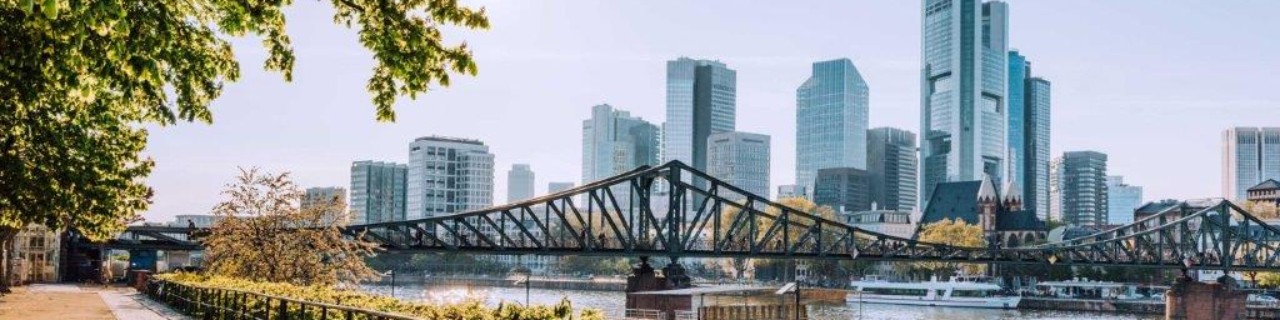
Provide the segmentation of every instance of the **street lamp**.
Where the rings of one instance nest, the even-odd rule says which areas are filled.
[[[524,275],[524,282],[526,290],[525,306],[530,306],[530,295],[531,287],[530,278],[532,273],[530,269],[524,266],[520,266],[515,268],[514,268],[512,272],[518,275]]]

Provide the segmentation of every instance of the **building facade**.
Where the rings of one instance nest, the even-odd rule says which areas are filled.
[[[869,130],[867,146],[868,152],[868,166],[867,170],[870,177],[871,199],[877,209],[910,211],[916,207],[917,200],[918,180],[917,172],[919,168],[918,155],[916,145],[916,136],[913,132],[896,128],[882,127]]]
[[[666,121],[663,125],[662,138],[662,150],[663,162],[677,160],[705,172],[707,168],[707,139],[711,134],[735,131],[736,125],[736,71],[717,61],[692,59],[683,57],[667,62]]]
[[[735,131],[715,134],[710,135],[708,139],[708,167],[706,172],[712,176],[755,195],[768,199],[770,195],[770,139],[768,135]]]
[[[1107,198],[1108,203],[1107,224],[1112,225],[1126,225],[1134,222],[1135,210],[1144,204],[1142,187],[1125,184],[1122,176],[1107,176],[1108,197]]]
[[[330,208],[324,213],[325,217],[325,223],[329,224],[332,223],[347,224],[351,222],[348,212],[347,199],[347,188],[336,187],[312,187],[306,189],[300,202],[300,210],[307,210],[316,206],[324,206],[332,204],[337,207]]]
[[[811,75],[796,91],[796,185],[812,187],[818,169],[844,167],[867,169],[867,132],[869,124],[869,88],[857,69],[848,58],[813,63]]]
[[[788,198],[802,198],[809,199],[810,196],[806,187],[797,185],[779,185],[775,200],[778,200]]]
[[[507,181],[508,185],[507,192],[508,197],[507,202],[512,203],[529,199],[534,197],[535,193],[534,187],[535,185],[535,174],[531,169],[530,165],[526,164],[514,164],[507,174]]]
[[[1222,180],[1223,197],[1229,200],[1236,201],[1245,200],[1247,196],[1247,189],[1269,179],[1280,179],[1280,127],[1236,127],[1228,129],[1223,132],[1223,153]]]
[[[1007,90],[1008,12],[1006,3],[996,1],[964,0],[925,0],[922,13],[921,92],[921,135],[922,185],[921,202],[927,201],[936,184],[949,181],[968,181],[981,180],[988,174],[997,181],[1003,181],[1006,163]]]
[[[549,182],[548,185],[548,194],[552,194],[567,190],[574,188],[575,184],[572,182]]]
[[[606,103],[592,107],[592,117],[583,121],[583,158],[582,183],[586,184],[632,170],[643,165],[659,165],[660,132],[657,126],[638,117],[632,117],[628,111],[616,109]]]
[[[1051,89],[1050,82],[1042,78],[1033,76],[1030,62],[1015,50],[1008,53],[1008,109],[1006,142],[1008,151],[1007,157],[1009,165],[1007,175],[1015,188],[1019,188],[1026,208],[1035,212],[1042,220],[1048,217],[1048,204],[1050,160],[1050,127]]]
[[[813,193],[813,203],[822,206],[828,206],[839,212],[854,212],[871,210],[870,177],[866,170],[854,168],[824,168],[818,170]]]
[[[364,224],[395,221],[401,221],[406,219],[407,179],[408,165],[377,161],[356,161],[351,164],[350,206],[351,224]]]
[[[415,139],[410,145],[409,161],[407,173],[407,220],[420,219],[487,208],[493,205],[494,169],[494,155],[490,153],[487,145],[478,140],[430,136]]]
[[[1107,180],[1107,155],[1097,151],[1074,151],[1065,153],[1059,159],[1055,159],[1054,169],[1051,190],[1058,194],[1050,196],[1058,202],[1050,212],[1060,215],[1060,220],[1068,225],[1075,226],[1097,227],[1108,223],[1107,215],[1109,210]]]

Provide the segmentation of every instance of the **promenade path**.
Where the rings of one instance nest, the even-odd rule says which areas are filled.
[[[148,320],[190,319],[160,304],[150,301],[131,288],[121,287],[106,288],[95,286],[85,286],[73,284],[35,284],[26,286],[13,288],[13,293],[0,297],[0,320],[56,319],[61,320],[109,320],[113,319]]]

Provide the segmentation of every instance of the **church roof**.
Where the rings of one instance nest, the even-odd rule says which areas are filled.
[[[980,201],[984,200],[989,199],[993,200],[1000,199],[998,194],[993,184],[989,175],[984,175],[983,181],[981,179],[980,189],[978,190],[977,199]]]
[[[1010,201],[1014,200],[1021,201],[1022,197],[1019,190],[1015,186],[1012,180],[1007,180],[1002,190],[1004,193],[1003,201]]]
[[[1248,188],[1247,191],[1273,190],[1280,189],[1280,182],[1273,179],[1268,179],[1261,183],[1252,187]]]

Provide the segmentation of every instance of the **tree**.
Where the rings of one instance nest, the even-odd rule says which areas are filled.
[[[154,163],[140,154],[147,142],[146,124],[171,125],[179,121],[213,122],[209,104],[221,94],[224,84],[238,80],[241,71],[229,40],[234,37],[259,36],[269,54],[263,68],[281,73],[286,81],[291,80],[294,57],[283,14],[288,1],[177,0],[118,1],[64,0],[0,0],[0,121],[0,246],[8,247],[17,229],[33,223],[56,229],[73,229],[93,239],[108,239],[148,206],[151,190],[143,184]],[[395,121],[393,106],[399,96],[416,97],[434,85],[449,86],[451,74],[476,74],[477,68],[466,44],[445,45],[440,28],[446,24],[481,30],[490,26],[484,10],[465,7],[452,0],[395,1],[389,0],[332,0],[337,24],[357,28],[360,43],[373,52],[375,63],[368,84],[378,121]]]
[[[1276,203],[1268,201],[1246,201],[1240,204],[1240,207],[1259,219],[1280,219],[1280,208],[1277,207]]]
[[[969,224],[961,220],[942,219],[943,220],[928,224],[921,228],[918,240],[922,242],[962,247],[981,248],[986,246],[986,242],[983,229],[975,224]],[[954,262],[921,262],[915,264],[915,268],[926,270],[930,275],[945,276],[950,275],[961,269],[971,274],[981,273],[983,269],[982,265],[966,264],[962,265]]]
[[[753,268],[757,271],[756,277],[781,278],[789,264],[785,261],[775,259],[754,261],[749,261],[745,258],[732,258],[731,265],[737,276],[741,277],[746,270]],[[835,220],[835,211],[827,206],[820,206],[807,199],[795,197],[779,199],[777,203],[796,211],[827,220]],[[745,211],[736,207],[727,206],[722,211],[719,221],[716,221],[721,232],[727,232],[738,218]],[[835,263],[831,261],[815,261],[810,264],[811,269],[825,271],[835,270]],[[783,231],[792,242],[798,241],[805,231],[801,228],[788,228]],[[771,216],[778,217],[783,213],[781,209],[774,207],[765,208],[764,213]],[[767,231],[768,227],[762,227],[756,230],[755,238],[763,237]],[[809,220],[796,218],[793,222],[800,223],[814,223]],[[775,239],[783,239],[782,233],[774,235]],[[712,226],[708,224],[706,232],[712,232]],[[740,234],[745,236],[746,229],[741,229]],[[828,243],[834,242],[834,239],[823,239]]]
[[[329,285],[379,279],[379,274],[367,266],[364,259],[375,252],[376,244],[344,237],[340,230],[343,225],[340,219],[331,219],[331,212],[345,212],[344,201],[339,197],[322,201],[305,209],[299,209],[298,205],[303,193],[290,179],[287,173],[281,174],[260,173],[257,169],[242,170],[235,183],[228,185],[223,193],[227,198],[212,210],[218,218],[205,242],[205,266],[208,273],[224,276],[244,278],[255,281],[284,282],[302,285]]]

